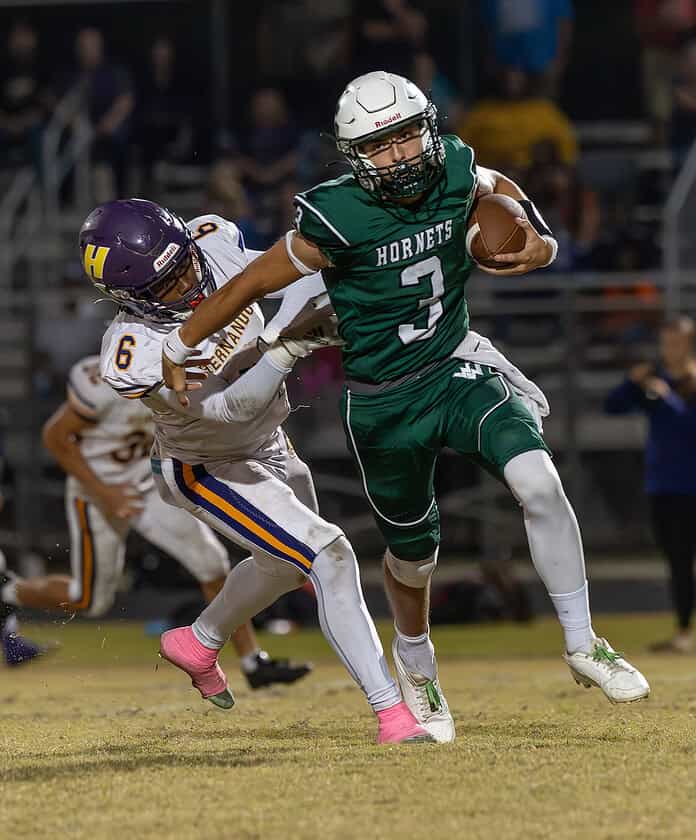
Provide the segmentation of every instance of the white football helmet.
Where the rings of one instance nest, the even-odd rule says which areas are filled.
[[[384,71],[373,71],[357,78],[350,82],[338,101],[335,118],[335,134],[337,149],[347,157],[359,184],[366,190],[386,200],[416,195],[424,191],[440,177],[444,167],[445,153],[437,125],[437,111],[434,105],[414,83],[401,76]],[[397,128],[416,122],[420,124],[422,151],[415,157],[388,166],[376,168],[359,147],[364,143],[392,133]]]

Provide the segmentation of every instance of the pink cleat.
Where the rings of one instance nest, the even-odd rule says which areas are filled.
[[[377,744],[398,743],[421,743],[434,742],[434,738],[423,728],[419,725],[405,702],[402,701],[388,709],[376,712],[379,723]]]
[[[183,670],[191,677],[193,686],[200,692],[201,696],[220,708],[229,709],[234,705],[234,698],[228,687],[227,678],[217,662],[218,651],[204,646],[196,638],[190,626],[169,630],[162,634],[160,641],[160,656]]]

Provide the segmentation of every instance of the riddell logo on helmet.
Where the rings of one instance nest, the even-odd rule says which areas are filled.
[[[401,114],[398,112],[383,120],[379,121],[375,121],[375,127],[378,128],[384,127],[396,121],[401,119]]]
[[[162,253],[154,260],[153,265],[156,272],[159,272],[163,269],[173,260],[180,248],[178,244],[174,243],[170,243]]]

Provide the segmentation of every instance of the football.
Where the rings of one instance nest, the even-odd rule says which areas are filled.
[[[526,240],[525,231],[516,223],[515,219],[526,216],[522,207],[514,198],[500,194],[489,194],[478,199],[475,203],[468,222],[466,241],[467,251],[478,264],[486,267],[500,269],[513,267],[514,264],[501,264],[494,260],[495,255],[502,253],[513,253],[523,250]]]

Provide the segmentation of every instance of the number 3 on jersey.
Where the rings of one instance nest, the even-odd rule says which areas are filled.
[[[404,268],[400,276],[400,283],[402,287],[418,285],[422,281],[429,278],[432,286],[432,296],[418,300],[418,310],[428,307],[427,327],[418,328],[413,324],[401,324],[398,328],[398,335],[403,344],[407,345],[415,341],[429,340],[435,333],[437,322],[443,314],[443,309],[441,298],[444,294],[444,278],[440,260],[436,255]]]

